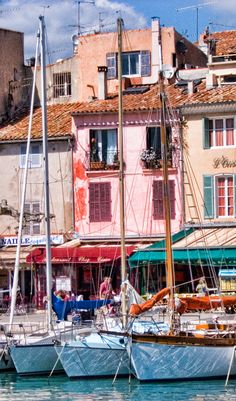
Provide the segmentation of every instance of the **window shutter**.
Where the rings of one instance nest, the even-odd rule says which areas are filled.
[[[20,145],[20,168],[24,168],[25,167],[26,157],[26,145]]]
[[[214,216],[214,208],[213,183],[213,176],[208,175],[204,175],[206,176],[203,176],[204,194],[204,218],[213,218]]]
[[[209,120],[208,118],[204,118],[202,119],[203,131],[203,148],[205,149],[209,149],[210,147],[210,142],[209,125]]]
[[[161,180],[155,180],[153,183],[153,219],[156,220],[163,220],[164,218],[164,213],[163,194],[163,181]]]
[[[141,51],[140,53],[141,59],[141,76],[150,76],[151,74],[151,55],[149,50],[145,51]]]
[[[40,203],[38,202],[36,202],[32,204],[32,211],[34,215],[38,214],[39,216],[40,210]],[[33,234],[40,234],[40,223],[36,221],[33,221]]]
[[[153,216],[154,220],[164,220],[164,205],[163,184],[163,180],[157,180],[153,182]],[[176,215],[175,200],[175,181],[173,180],[169,180],[169,186],[170,208],[170,214],[171,219],[175,219]]]
[[[90,183],[89,190],[89,209],[90,213],[89,214],[90,222],[96,222],[111,221],[111,185],[109,181],[104,183]]]
[[[176,204],[175,199],[175,181],[173,180],[169,180],[169,188],[170,204],[170,209],[171,219],[175,219],[176,215],[175,204]]]
[[[106,55],[107,61],[107,79],[113,79],[117,78],[117,58],[116,53],[109,53]]]
[[[31,145],[31,159],[30,157],[31,163],[31,167],[39,167],[41,166],[40,157],[40,146],[37,144],[33,144],[35,145]]]

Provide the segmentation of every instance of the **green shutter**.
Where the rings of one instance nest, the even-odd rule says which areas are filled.
[[[208,118],[204,118],[202,119],[203,133],[203,148],[205,149],[209,149],[210,147],[210,143],[209,126],[209,120]]]
[[[213,176],[207,175],[205,175],[204,177],[203,175],[204,194],[204,218],[213,218],[214,216],[214,208],[213,183]]]

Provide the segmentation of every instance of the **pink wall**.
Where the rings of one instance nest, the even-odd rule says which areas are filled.
[[[101,235],[117,237],[120,233],[119,224],[119,182],[118,171],[113,170],[95,171],[86,171],[85,162],[85,154],[89,149],[89,131],[92,127],[94,129],[117,128],[117,115],[109,115],[100,115],[82,116],[74,117],[74,129],[76,141],[73,158],[74,170],[75,218],[75,230],[82,236],[88,236],[97,237]],[[164,221],[153,220],[152,213],[152,184],[154,179],[162,178],[162,170],[151,170],[143,169],[142,164],[139,157],[141,152],[146,146],[146,134],[147,118],[151,118],[154,125],[159,125],[155,120],[159,121],[159,117],[139,113],[133,114],[125,115],[123,132],[124,142],[125,177],[126,231],[126,235],[133,236],[143,236],[164,234]],[[90,223],[89,218],[88,186],[89,182],[100,182],[106,181],[111,182],[112,192],[112,222]],[[181,179],[180,162],[177,167],[170,169],[170,179],[175,180],[176,186],[176,219],[172,221],[172,231],[176,232],[180,229],[182,218],[181,209],[182,211]]]

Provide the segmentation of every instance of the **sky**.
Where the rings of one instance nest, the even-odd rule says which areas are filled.
[[[151,26],[151,17],[159,17],[162,26],[174,26],[176,30],[191,41],[196,41],[197,33],[201,33],[208,25],[211,32],[236,29],[236,0],[130,0],[32,0],[0,0],[0,28],[4,28],[17,31],[24,32],[25,52],[25,60],[35,55],[36,37],[39,25],[39,16],[44,14],[46,23],[49,63],[72,55],[72,36],[78,33],[78,24],[82,34],[98,31],[100,26],[101,31],[115,30],[118,16],[123,17],[125,29],[140,29]]]

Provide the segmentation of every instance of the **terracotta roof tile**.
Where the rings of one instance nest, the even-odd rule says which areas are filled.
[[[123,111],[126,112],[143,111],[147,111],[160,108],[159,91],[159,85],[153,85],[147,92],[138,94],[123,94]],[[98,113],[113,113],[118,112],[118,96],[112,98],[104,100],[95,100],[88,102],[80,103],[74,112],[75,114]],[[166,91],[168,99],[172,107],[176,107],[180,104],[183,97],[181,90],[172,85],[167,87]]]
[[[210,35],[208,39],[213,39],[216,41],[215,48],[215,55],[219,56],[223,55],[232,54],[236,54],[236,32],[235,30],[232,30],[228,31],[217,32],[210,34]]]
[[[76,109],[78,103],[69,103],[65,104],[59,104],[49,105],[47,109],[47,113],[48,135],[49,138],[56,138],[66,136],[71,136],[71,115],[72,111]],[[20,114],[16,115],[12,121],[7,122],[0,126],[0,141],[23,140],[27,139],[29,122],[29,110],[26,110]],[[42,128],[41,107],[34,109],[32,128],[32,139],[38,139],[42,137]]]
[[[235,84],[229,85],[222,85],[221,87],[217,87],[210,89],[206,89],[205,84],[205,82],[202,82],[198,87],[196,92],[194,93],[190,96],[186,96],[185,100],[183,105],[206,104],[210,104],[236,102],[236,86]]]

